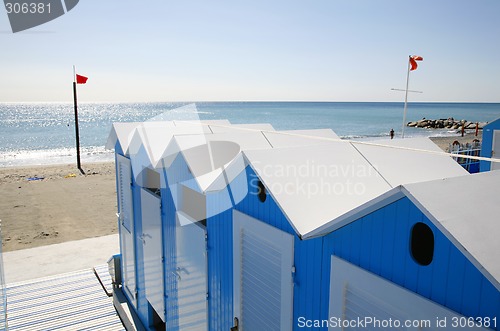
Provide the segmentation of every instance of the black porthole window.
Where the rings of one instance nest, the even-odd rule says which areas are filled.
[[[425,266],[429,265],[432,262],[434,253],[434,235],[432,229],[427,225],[421,222],[414,225],[411,231],[411,254],[414,260],[419,264]]]
[[[257,194],[258,192],[258,197],[261,202],[265,202],[266,198],[267,198],[266,189],[262,182],[260,181],[258,181],[258,187]]]

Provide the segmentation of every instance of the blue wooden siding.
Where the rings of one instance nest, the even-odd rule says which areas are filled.
[[[241,202],[236,205],[235,209],[293,235],[294,235],[294,262],[296,269],[294,276],[294,330],[300,330],[296,322],[298,318],[303,316],[309,319],[318,319],[322,317],[320,308],[323,300],[328,301],[328,297],[323,297],[329,293],[321,290],[322,268],[322,261],[323,240],[319,238],[305,241],[300,240],[272,197],[268,195],[265,203],[259,200],[257,194],[257,177],[251,168],[247,166],[246,171],[239,175],[247,178],[249,193]],[[210,330],[216,331],[221,330],[227,330],[233,325],[233,260],[232,249],[233,245],[232,234],[232,210],[228,210],[217,215],[210,217],[207,221],[208,242],[209,308]],[[208,208],[217,208],[217,195],[209,196]],[[243,177],[236,180],[243,180]]]
[[[141,187],[137,185],[136,179],[138,174],[134,174],[131,168],[132,179],[131,184],[133,211],[134,230],[132,234],[134,241],[135,270],[137,298],[137,307],[136,311],[141,321],[144,325],[148,325],[149,317],[149,311],[145,294],[145,283],[143,263],[144,263],[144,256],[142,246],[142,242],[137,234],[142,234],[141,196]],[[117,142],[115,146],[116,155],[120,154],[120,155],[124,156],[120,145]],[[127,292],[123,291],[124,294],[130,302],[132,301]],[[121,209],[120,200],[117,195],[117,202],[119,210]],[[115,170],[117,170],[117,164],[115,155]],[[116,189],[118,193],[118,180],[116,183]],[[120,235],[120,250],[121,248],[121,233]],[[118,228],[121,229],[120,224],[118,224]]]
[[[246,177],[248,184],[248,194],[240,203],[235,206],[235,209],[260,220],[290,234],[295,235],[295,232],[270,194],[267,194],[266,202],[261,202],[258,197],[258,188],[257,184],[259,179],[250,167],[247,167],[244,174]]]
[[[136,174],[133,174],[132,184],[131,188],[133,197],[134,232],[133,234],[134,238],[136,267],[136,279],[137,301],[137,313],[143,324],[147,326],[149,322],[149,314],[147,300],[145,296],[145,287],[144,264],[144,257],[142,241],[139,237],[142,232],[141,198],[141,187],[136,184]]]
[[[274,200],[268,193],[265,203],[259,200],[257,194],[257,175],[248,167],[236,180],[248,182],[249,194],[233,208],[293,235],[294,235],[294,293],[293,320],[294,330],[300,330],[297,323],[299,316],[311,320],[323,320],[329,318],[330,261],[333,254],[460,313],[467,316],[480,317],[500,317],[500,293],[422,213],[405,197],[323,237],[305,240],[299,238]],[[233,270],[232,209],[223,211],[222,205],[227,202],[226,192],[207,195],[207,213],[212,216],[207,219],[208,249],[208,312],[210,330],[227,330],[233,325]],[[166,184],[162,189],[162,209],[165,275],[166,317],[168,330],[178,330],[177,279],[173,272],[176,266],[175,242],[176,208],[170,187]],[[410,230],[416,222],[423,222],[433,230],[435,237],[435,252],[433,262],[428,266],[419,266],[410,255]],[[137,269],[138,315],[147,326],[150,316],[145,295],[143,267]],[[135,177],[132,187],[133,193],[135,233],[142,233],[140,202],[140,188],[135,184]],[[182,158],[178,157],[169,170],[173,173],[170,178],[187,180],[192,176]],[[143,262],[142,243],[135,234],[137,265],[141,266]],[[167,180],[165,172],[161,175],[163,182]]]
[[[179,330],[179,322],[178,313],[179,309],[178,302],[178,288],[176,272],[177,264],[176,239],[176,213],[179,206],[179,185],[175,185],[193,178],[181,154],[179,153],[171,164],[167,175],[167,171],[163,169],[161,175],[162,191],[163,234],[163,245],[165,261],[165,274],[164,281],[165,285],[166,327],[167,330]],[[168,182],[170,180],[175,182]]]
[[[163,236],[163,252],[165,259],[165,264],[164,268],[165,275],[164,280],[165,286],[166,330],[180,330],[179,324],[178,287],[176,272],[177,264],[176,237],[176,228],[177,224],[176,213],[181,204],[182,195],[180,191],[180,186],[183,185],[199,190],[187,165],[181,153],[178,153],[168,169],[168,176],[167,170],[163,169],[161,173],[162,214]],[[224,311],[225,307],[219,305],[218,309]],[[232,246],[222,248],[232,251]],[[210,283],[209,285],[209,294],[210,292]],[[231,316],[232,314],[232,305],[231,307]],[[209,314],[209,323],[211,318]],[[208,261],[210,264],[210,257]]]
[[[233,271],[232,210],[228,210],[217,215],[207,219],[208,251],[208,283],[209,295],[208,302],[209,330],[230,330],[234,316],[233,311]],[[217,195],[210,197],[211,201],[216,204]]]
[[[483,128],[482,134],[481,151],[481,157],[492,157],[493,137],[494,130],[500,130],[500,119],[498,119],[492,122],[491,122]],[[480,172],[490,171],[491,163],[487,161],[480,161]]]
[[[166,325],[168,330],[179,330],[178,321],[177,282],[177,278],[174,272],[176,269],[176,243],[175,239],[176,223],[176,208],[165,172],[161,173],[162,179],[161,199],[162,205],[161,215],[162,219],[163,255],[165,257],[164,272],[166,319]],[[148,303],[145,292],[144,258],[143,245],[140,236],[142,232],[141,189],[136,180],[139,174],[133,173],[132,180],[132,188],[134,210],[134,232],[136,265],[137,301],[137,313],[142,322],[145,327],[150,327],[152,322],[152,309]],[[176,172],[172,178],[186,180],[190,175],[189,171],[182,158],[178,156],[173,163],[172,173]]]
[[[258,197],[258,178],[250,167],[247,167],[246,174],[249,187],[249,193],[235,208],[235,209],[260,220],[294,236],[294,262],[295,268],[293,294],[293,322],[294,330],[300,330],[296,322],[300,316],[308,319],[318,319],[322,316],[320,315],[321,293],[321,263],[322,239],[315,239],[304,241],[299,239],[294,230],[270,194],[268,194],[265,202],[261,202]]]
[[[500,294],[493,286],[407,198],[403,198],[380,209],[324,237],[307,240],[300,240],[272,197],[269,194],[265,202],[260,202],[256,193],[256,175],[248,166],[244,175],[249,184],[249,194],[234,208],[295,236],[294,259],[296,270],[294,277],[294,330],[299,330],[297,321],[300,316],[309,319],[329,319],[330,257],[334,254],[395,283],[467,316],[494,317],[500,315]],[[233,323],[232,303],[232,214],[230,210],[209,218],[207,225],[209,236],[209,302],[210,330],[228,329]],[[410,231],[416,222],[423,222],[432,228],[435,238],[435,252],[433,262],[428,266],[421,266],[414,261],[410,253]],[[215,197],[209,204],[216,203]]]
[[[422,212],[405,197],[360,219],[324,237],[323,258],[323,278],[329,278],[330,262],[329,258],[333,254],[451,309],[463,315],[473,317],[492,317],[500,316],[500,293],[479,271],[427,218]],[[418,222],[422,222],[426,224],[432,229],[435,239],[434,259],[429,266],[422,266],[415,262],[411,255],[410,248],[410,233],[413,225]],[[328,309],[327,300],[322,300],[322,315],[324,319],[328,316]],[[328,281],[323,280],[323,291],[327,291],[326,285]]]

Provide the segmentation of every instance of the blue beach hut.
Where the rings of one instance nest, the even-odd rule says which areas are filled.
[[[499,223],[494,221],[500,202],[493,192],[500,180],[500,174],[470,175],[449,157],[420,151],[440,151],[428,138],[352,143],[341,141],[331,130],[275,131],[268,125],[234,126],[227,122],[181,123],[170,122],[162,124],[114,124],[108,145],[115,148],[117,164],[117,184],[123,279],[122,289],[141,322],[147,329],[188,330],[265,330],[336,329],[346,323],[369,317],[372,322],[387,323],[391,320],[436,324],[482,317],[492,324],[500,309],[499,271],[497,267]]]
[[[481,156],[489,158],[499,158],[500,154],[500,118],[491,122],[484,127],[482,133]],[[480,161],[480,172],[493,170],[500,169],[500,163],[496,162]]]

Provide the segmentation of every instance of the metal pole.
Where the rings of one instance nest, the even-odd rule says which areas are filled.
[[[408,95],[409,82],[410,64],[410,57],[409,55],[408,63],[407,76],[405,93],[404,110],[403,118],[402,131],[402,136],[400,137],[404,138],[404,132],[406,124],[407,103]]]
[[[85,173],[81,167],[80,156],[80,151],[79,130],[78,118],[77,103],[76,80],[73,83],[74,104],[75,127],[76,142],[77,160],[77,167],[84,176],[86,174]]]

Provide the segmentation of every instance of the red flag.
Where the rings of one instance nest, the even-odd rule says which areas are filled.
[[[87,82],[88,78],[84,76],[76,74],[76,83],[79,84],[85,84]]]
[[[410,71],[416,70],[418,66],[416,61],[422,61],[423,59],[423,57],[414,55],[412,56],[410,56],[409,61],[411,66]]]

